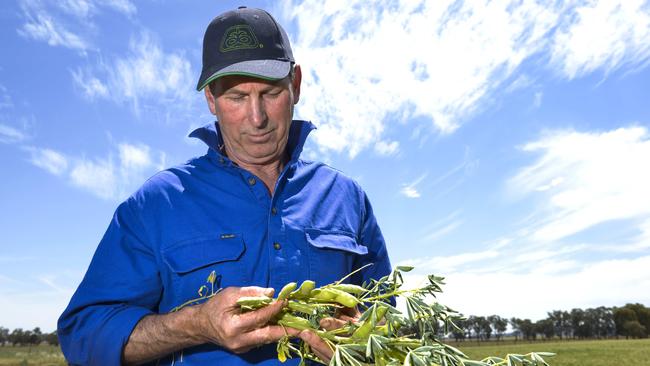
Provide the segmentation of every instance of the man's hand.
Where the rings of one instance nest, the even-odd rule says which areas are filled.
[[[309,345],[314,353],[318,357],[323,361],[328,364],[333,356],[333,349],[315,333],[309,330],[300,331],[299,337]],[[343,308],[336,317],[324,318],[320,321],[320,326],[324,329],[329,331],[340,328],[351,322],[356,323],[361,315],[357,308]]]
[[[225,289],[206,302],[200,305],[197,314],[197,326],[199,336],[205,337],[205,341],[217,344],[236,353],[244,353],[257,346],[275,342],[287,334],[295,336],[299,333],[296,330],[276,325],[268,325],[272,318],[279,313],[284,305],[284,301],[275,301],[267,306],[254,311],[241,313],[240,306],[235,303],[240,298],[246,296],[273,296],[273,290],[259,287],[245,287],[241,288],[231,287]]]
[[[284,304],[280,300],[258,310],[242,313],[236,302],[242,296],[273,296],[273,290],[259,287],[229,287],[218,293],[207,301],[199,305],[186,307],[177,312],[157,315],[148,315],[141,319],[132,332],[123,350],[124,365],[137,364],[154,360],[184,348],[206,343],[213,343],[237,353],[243,353],[255,347],[277,341],[286,334],[297,337],[299,330],[268,324],[273,317],[280,312]]]

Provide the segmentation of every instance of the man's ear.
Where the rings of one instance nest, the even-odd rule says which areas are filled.
[[[292,82],[293,93],[294,99],[294,104],[297,104],[299,100],[300,95],[301,79],[302,77],[300,65],[296,64],[294,67],[294,76]]]
[[[204,87],[204,92],[209,109],[211,113],[211,114],[216,115],[216,110],[215,99],[211,91],[210,86],[211,85],[206,85],[208,86]]]

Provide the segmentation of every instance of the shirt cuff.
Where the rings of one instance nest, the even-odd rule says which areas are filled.
[[[154,313],[148,309],[140,307],[125,306],[116,312],[99,332],[94,345],[96,352],[92,352],[90,363],[92,365],[111,365],[120,366],[122,363],[122,352],[133,330],[139,321],[145,316]]]

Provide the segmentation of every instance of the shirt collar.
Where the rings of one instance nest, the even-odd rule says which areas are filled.
[[[287,147],[291,161],[296,161],[299,157],[302,151],[307,138],[310,132],[316,128],[311,122],[300,120],[293,120],[290,127]],[[218,121],[214,121],[192,131],[188,136],[193,138],[197,138],[201,140],[215,153],[225,158],[227,158],[223,152],[224,141],[219,128]]]

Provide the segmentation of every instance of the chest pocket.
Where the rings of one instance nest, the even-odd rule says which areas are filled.
[[[353,234],[351,233],[336,231],[329,231],[309,228],[305,230],[305,238],[308,244],[310,273],[311,277],[316,281],[319,286],[334,282],[340,279],[355,269],[354,266],[355,260],[360,256],[366,255],[368,251],[367,247],[358,244]]]
[[[162,256],[170,271],[172,285],[170,290],[174,292],[178,301],[188,297],[196,297],[198,289],[205,285],[211,289],[208,278],[213,270],[215,274],[215,280],[214,291],[220,287],[241,286],[243,276],[242,259],[246,249],[242,236],[238,233],[218,236],[202,237],[182,241],[163,250]]]

